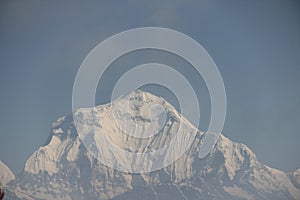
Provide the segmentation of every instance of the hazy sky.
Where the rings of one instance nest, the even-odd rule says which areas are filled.
[[[94,1],[90,3],[70,1],[70,3],[58,1],[1,1],[0,6],[0,88],[1,92],[0,105],[1,110],[0,121],[0,159],[15,172],[21,171],[27,158],[37,148],[45,143],[49,134],[51,123],[61,116],[71,114],[72,88],[76,73],[85,56],[100,42],[112,35],[127,29],[148,26],[157,26],[175,29],[188,35],[204,46],[216,63],[224,79],[228,101],[227,117],[223,133],[232,140],[245,143],[256,153],[259,160],[273,167],[288,171],[300,168],[300,135],[299,131],[300,117],[300,5],[298,1],[283,0],[279,1],[274,0],[266,1],[257,0],[247,1],[216,0],[194,1],[157,1],[126,0],[120,1]],[[150,51],[121,58],[111,68],[145,61],[161,61],[172,65],[195,81],[200,80],[198,97],[203,97],[204,114],[209,113],[203,82],[195,76],[186,64],[166,53]],[[106,103],[114,81],[128,68],[124,67],[116,73],[107,73],[108,77],[100,82],[96,98],[98,103]],[[203,127],[206,121],[204,116]]]

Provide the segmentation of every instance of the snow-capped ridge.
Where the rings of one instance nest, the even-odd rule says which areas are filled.
[[[146,198],[161,199],[221,199],[235,200],[240,199],[300,199],[300,187],[298,187],[300,170],[288,174],[264,165],[257,160],[253,151],[243,144],[233,142],[222,134],[210,153],[204,159],[198,156],[203,140],[204,133],[198,130],[194,140],[188,150],[174,162],[164,168],[148,173],[135,174],[122,172],[108,167],[91,155],[98,150],[92,141],[89,147],[84,146],[82,138],[78,135],[73,117],[81,121],[86,132],[84,139],[94,141],[95,137],[86,124],[96,127],[107,134],[111,141],[121,148],[134,152],[145,152],[152,149],[157,149],[166,144],[176,135],[180,120],[184,121],[185,129],[197,129],[185,118],[170,104],[164,99],[147,92],[138,90],[107,104],[97,106],[93,108],[82,108],[77,110],[72,115],[60,118],[52,124],[49,140],[46,145],[37,149],[26,162],[24,172],[11,184],[27,193],[47,199],[59,200],[72,199],[133,199],[137,196]],[[149,120],[167,116],[165,122],[158,134],[139,139],[121,132],[131,127],[126,127],[131,120],[137,123],[141,126],[148,125]],[[111,159],[118,163],[117,155],[113,155]],[[166,115],[161,112],[161,107],[166,111]],[[116,118],[121,121],[116,124]],[[156,129],[161,124],[157,123]]]
[[[233,142],[227,138],[223,135],[220,135],[219,140],[217,143],[216,148],[220,150],[223,153],[225,162],[225,166],[228,172],[230,179],[233,179],[237,171],[241,169],[242,166],[245,161],[245,159],[249,159],[246,161],[249,162],[249,168],[256,164],[256,157],[254,153],[245,145],[240,143],[237,143]]]

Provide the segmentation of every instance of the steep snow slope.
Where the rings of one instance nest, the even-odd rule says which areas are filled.
[[[86,130],[86,138],[93,142],[86,149],[77,133],[72,116],[64,117],[53,123],[49,143],[35,151],[26,162],[24,170],[10,186],[37,198],[44,199],[136,199],[142,198],[147,199],[283,199],[300,199],[299,178],[299,171],[289,174],[268,167],[258,162],[253,152],[245,145],[233,142],[222,135],[208,156],[202,159],[198,157],[203,139],[203,133],[196,130],[191,146],[178,160],[162,169],[147,173],[136,174],[121,172],[104,165],[95,158],[92,154],[98,155],[99,145],[106,145],[102,142],[97,140],[97,133],[88,127],[82,127],[82,130]],[[170,104],[163,99],[142,91],[137,91],[113,103],[123,108],[124,102],[129,101],[129,108],[125,119],[121,116],[118,125],[114,121],[112,113],[117,111],[112,109],[111,104],[99,106],[93,109],[86,108],[80,109],[74,114],[83,122],[89,122],[91,126],[98,124],[99,130],[106,133],[112,142],[120,147],[125,148],[133,152],[146,152],[154,149],[158,149],[169,143],[171,138],[175,136],[178,130],[180,115]],[[140,139],[124,134],[116,127],[121,125],[123,130],[131,130],[129,125],[131,118],[141,125],[149,123],[147,108],[153,102],[160,103],[167,111],[163,122],[164,126],[160,127],[161,123],[159,121],[151,128],[160,128],[160,133]],[[188,121],[184,119],[186,133],[196,129]],[[94,113],[99,119],[98,123],[91,122],[89,113]],[[117,166],[119,161],[118,155],[111,155]],[[154,112],[154,116],[164,114]],[[136,135],[144,132],[136,130]]]

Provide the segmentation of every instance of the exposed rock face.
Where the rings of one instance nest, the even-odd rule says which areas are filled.
[[[113,199],[117,200],[148,199],[233,199],[300,199],[299,170],[291,174],[286,174],[278,170],[270,168],[258,162],[253,152],[245,145],[233,142],[222,135],[208,156],[200,160],[198,153],[204,135],[199,130],[189,149],[177,160],[165,168],[149,173],[135,174],[121,172],[108,167],[99,162],[86,148],[77,134],[72,116],[59,118],[53,123],[49,143],[35,151],[26,162],[24,170],[9,187],[30,195],[24,199],[63,199]],[[159,148],[168,142],[178,128],[179,113],[169,104],[162,99],[146,92],[139,91],[130,95],[139,97],[131,99],[131,110],[128,117],[133,118],[140,123],[147,123],[147,115],[142,108],[152,102],[160,101],[167,111],[167,116],[165,124],[160,133],[152,137],[139,140],[133,137],[118,132],[111,117],[111,109],[110,104],[96,107],[94,111],[99,118],[99,122],[102,129],[114,143],[123,148],[127,148],[131,151],[137,151],[142,152],[147,151],[151,148]],[[83,113],[82,120],[86,120],[84,113],[88,113],[91,109],[79,109],[78,114]],[[186,129],[196,129],[192,125],[186,122]],[[121,99],[115,103],[123,103]]]

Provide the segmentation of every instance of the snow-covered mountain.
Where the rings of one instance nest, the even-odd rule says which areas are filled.
[[[86,136],[96,144],[86,148],[78,135],[74,124],[73,115],[66,117],[62,117],[53,123],[48,143],[35,151],[26,162],[24,170],[15,180],[9,183],[9,188],[15,188],[16,192],[7,199],[16,199],[16,195],[23,199],[53,199],[57,200],[78,199],[128,200],[139,199],[157,199],[161,200],[170,199],[207,199],[282,199],[300,199],[300,169],[288,174],[264,165],[257,160],[255,154],[245,145],[236,143],[221,135],[209,155],[202,159],[198,156],[204,133],[198,130],[190,148],[176,161],[162,169],[147,173],[125,173],[105,166],[91,154],[97,152],[98,145],[106,145],[96,140],[98,135],[87,127],[81,127],[89,132]],[[84,108],[77,111],[74,116],[78,117],[83,121],[87,120],[87,114],[93,112],[97,117],[99,130],[104,131],[113,142],[120,147],[135,152],[144,152],[161,147],[168,143],[178,130],[180,114],[170,104],[160,97],[141,91],[137,91],[116,101],[115,105],[122,105],[124,100],[129,100],[129,110],[126,119],[132,119],[141,124],[148,122],[148,113],[144,112],[151,102],[159,102],[166,110],[165,124],[159,133],[151,137],[140,139],[124,134],[117,128],[112,116],[112,109],[111,104],[98,106],[94,109]],[[195,130],[193,126],[184,119],[185,130]],[[113,157],[119,155],[112,155],[112,160],[119,161]]]
[[[7,166],[0,160],[0,183],[4,185],[5,185],[9,182],[15,179],[15,176]]]

